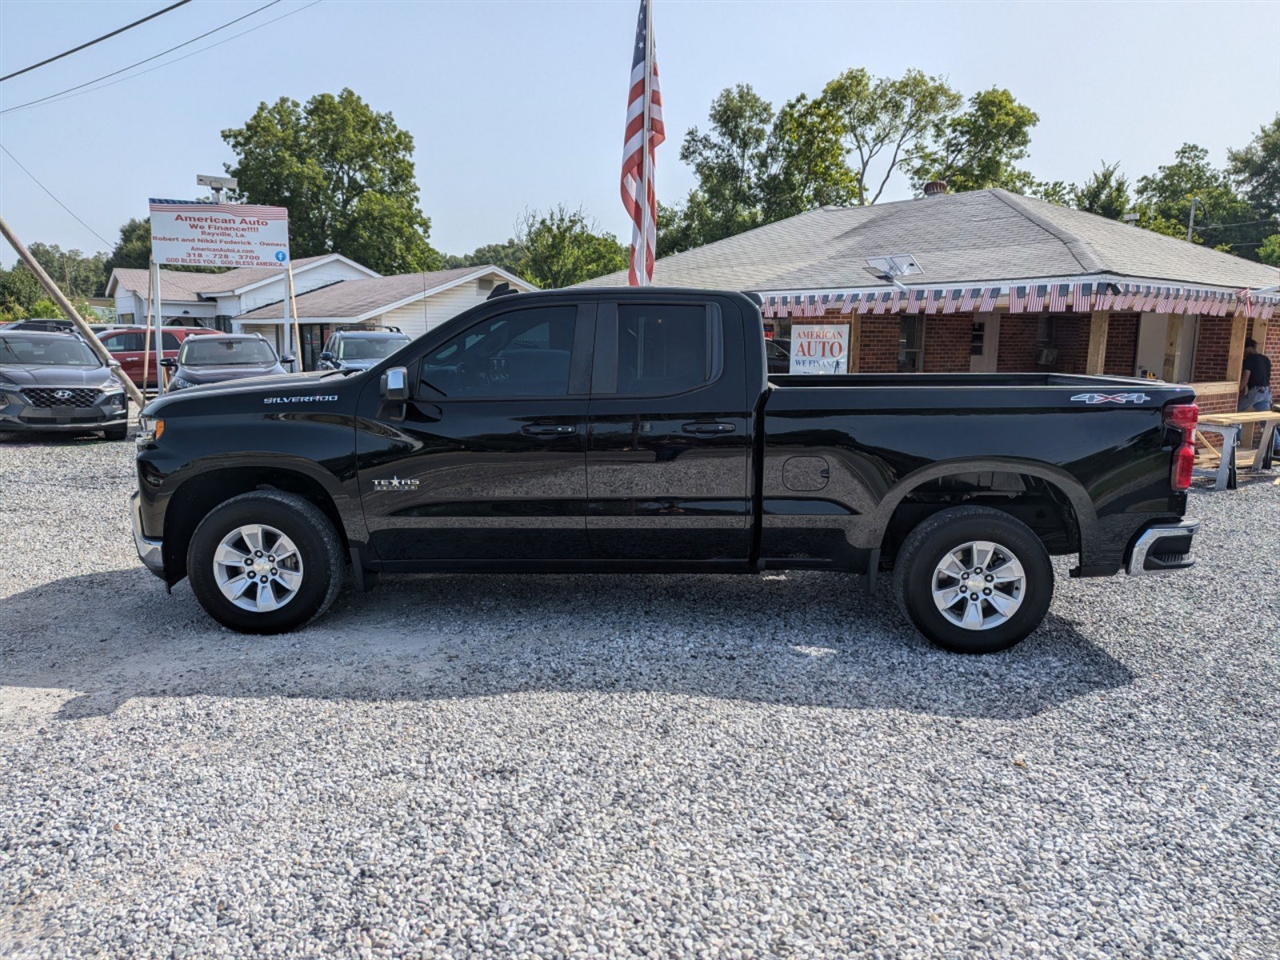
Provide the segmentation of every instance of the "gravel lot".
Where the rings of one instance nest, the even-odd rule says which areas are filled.
[[[345,593],[321,623],[287,638],[249,639],[221,630],[203,615],[184,582],[170,595],[135,559],[127,517],[132,445],[0,438],[0,552],[0,955],[20,957],[391,956],[454,957],[1205,957],[1244,960],[1280,957],[1279,546],[1280,488],[1259,480],[1236,492],[1194,494],[1192,513],[1205,518],[1196,570],[1179,577],[1077,582],[1063,578],[1047,625],[1013,652],[962,659],[930,649],[885,601],[862,598],[841,577],[409,577],[387,580],[372,594]]]

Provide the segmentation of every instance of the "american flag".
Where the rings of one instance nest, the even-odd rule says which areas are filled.
[[[665,139],[660,88],[654,47],[649,0],[641,0],[640,4],[628,101],[621,183],[621,192],[624,206],[634,225],[630,265],[628,277],[630,286],[649,285],[652,281],[656,242],[656,197],[654,183],[655,150]]]
[[[1011,313],[1020,313],[1024,311],[1026,306],[1027,291],[1027,287],[1023,286],[1011,286],[1009,296],[1009,309]]]
[[[842,315],[848,315],[853,313],[857,306],[860,295],[855,293],[843,295],[844,299],[840,311]]]
[[[1000,287],[989,287],[983,293],[982,299],[977,312],[989,312],[993,310],[1000,293]]]
[[[962,289],[957,288],[946,292],[943,308],[943,314],[951,314],[956,312],[959,306],[963,293]]]
[[[981,288],[966,288],[963,293],[962,299],[959,308],[960,312],[972,312],[975,304],[982,292]]]
[[[1027,305],[1027,311],[1037,313],[1041,312],[1044,308],[1044,303],[1048,290],[1047,285],[1037,285],[1030,288]]]
[[[1066,311],[1067,296],[1069,289],[1068,284],[1053,284],[1049,286],[1048,307],[1049,312],[1061,313]]]
[[[1175,299],[1175,289],[1167,286],[1160,289],[1156,305],[1156,312],[1161,313],[1170,313]]]
[[[1086,312],[1090,310],[1091,306],[1093,287],[1092,283],[1073,284],[1072,291],[1072,307],[1075,312]]]

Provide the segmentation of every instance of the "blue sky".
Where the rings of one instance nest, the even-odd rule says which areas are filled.
[[[0,115],[0,141],[91,228],[112,242],[128,217],[145,215],[148,196],[192,197],[196,173],[219,173],[232,156],[219,134],[244,122],[260,102],[351,88],[414,135],[419,184],[435,247],[456,254],[508,237],[522,211],[561,203],[584,207],[604,228],[630,240],[618,192],[625,99],[637,2],[620,2],[422,2],[369,0],[283,0],[246,21],[139,69],[148,69],[295,10],[294,15],[181,61],[84,95]],[[657,188],[663,202],[679,202],[694,182],[677,155],[685,129],[704,122],[710,102],[723,87],[745,81],[777,105],[803,91],[812,95],[841,70],[855,66],[894,77],[910,66],[946,77],[965,94],[998,84],[1040,113],[1028,165],[1040,179],[1081,180],[1103,160],[1119,161],[1131,178],[1153,171],[1185,140],[1202,144],[1220,164],[1228,146],[1241,146],[1280,109],[1280,2],[1139,3],[781,2],[655,0],[655,32],[670,139],[658,153]],[[43,97],[148,57],[261,6],[266,0],[198,0],[118,37],[0,85],[0,110]],[[0,74],[8,73],[155,11],[165,0],[0,0]],[[106,245],[49,199],[8,157],[0,153],[0,210],[21,237],[94,251]],[[910,195],[903,179],[886,199]]]

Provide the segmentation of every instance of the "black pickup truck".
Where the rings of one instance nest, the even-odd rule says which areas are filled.
[[[952,651],[979,653],[1008,648],[1036,629],[1050,605],[1054,575],[1049,555],[1077,555],[1076,577],[1136,574],[1189,567],[1196,522],[1183,520],[1193,460],[1194,394],[1188,387],[1132,379],[1058,375],[878,375],[768,377],[760,307],[738,293],[652,289],[558,291],[493,298],[421,337],[365,372],[333,371],[199,387],[155,400],[143,411],[132,509],[136,543],[143,562],[170,586],[186,576],[209,615],[236,631],[268,633],[294,629],[322,614],[338,593],[348,563],[358,588],[370,588],[379,573],[435,571],[752,573],[791,568],[860,575],[867,590],[888,578],[904,612],[929,639]]]

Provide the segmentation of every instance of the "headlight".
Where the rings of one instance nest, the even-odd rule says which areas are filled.
[[[137,437],[137,441],[140,445],[158,440],[163,434],[165,425],[164,420],[151,417],[139,417],[139,431]]]

